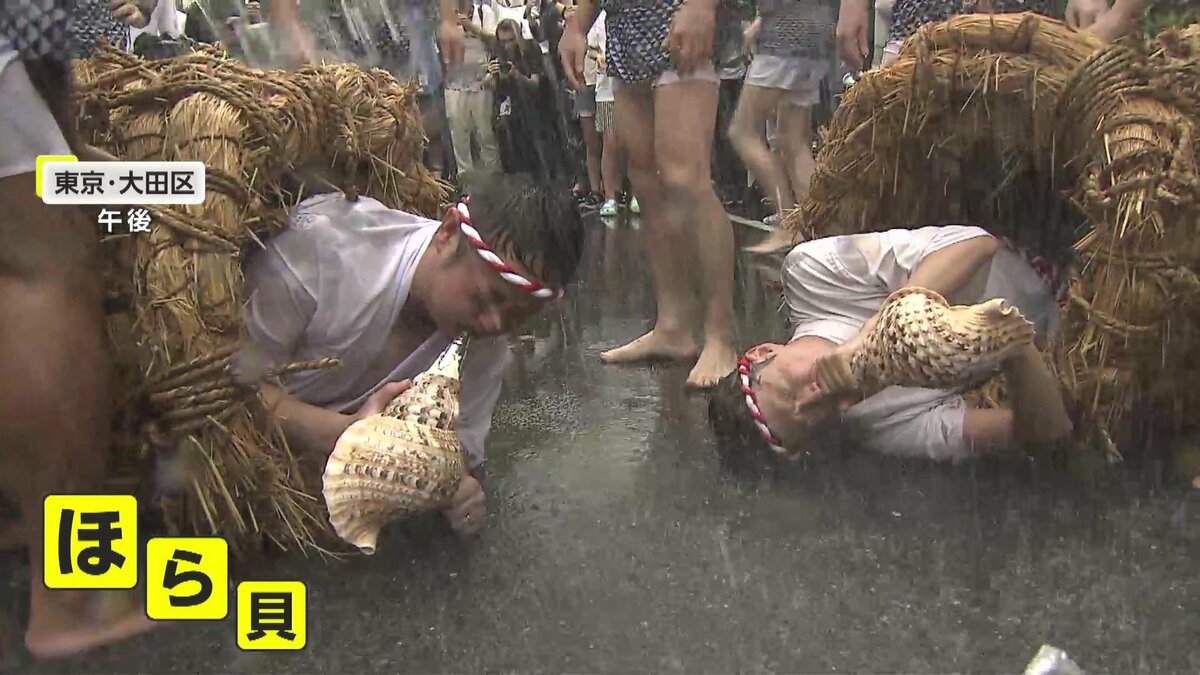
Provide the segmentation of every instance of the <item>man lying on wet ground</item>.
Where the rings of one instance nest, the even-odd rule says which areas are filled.
[[[342,361],[338,367],[290,374],[262,388],[266,404],[274,410],[291,447],[323,466],[341,433],[354,421],[379,412],[433,362],[458,334],[472,336],[464,362],[458,432],[469,468],[444,514],[456,532],[476,533],[485,516],[483,489],[478,479],[493,410],[510,357],[505,335],[558,297],[573,277],[582,253],[583,222],[570,196],[519,177],[488,177],[439,222],[389,208],[374,199],[360,197],[352,201],[339,192],[305,199],[292,213],[288,230],[273,238],[246,263],[246,343],[241,365],[254,373],[299,361],[332,357]]]
[[[1065,438],[1072,430],[1058,386],[1038,350],[1056,332],[1062,281],[1041,259],[1033,259],[977,227],[947,226],[833,237],[801,243],[788,254],[782,268],[782,284],[793,332],[789,344],[762,343],[746,352],[736,372],[722,380],[710,399],[709,415],[723,455],[745,457],[772,447],[787,454],[819,451],[821,447],[847,441],[878,452],[908,457],[950,461],[1010,451],[1024,444],[1046,444]],[[889,387],[861,401],[824,394],[815,381],[814,364],[825,356],[853,353],[873,328],[881,306],[891,293],[907,286],[934,290],[954,305],[970,305],[1001,297],[1016,307],[1034,326],[1036,342],[1013,353],[1003,367],[1012,409],[974,409],[957,393],[936,389]]]

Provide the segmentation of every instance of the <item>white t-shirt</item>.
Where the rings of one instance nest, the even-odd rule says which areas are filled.
[[[497,25],[507,19],[511,19],[517,22],[521,27],[522,36],[528,40],[533,40],[533,35],[529,25],[525,18],[526,5],[524,3],[518,4],[513,3],[513,6],[506,6],[496,2],[492,5],[495,21]]]
[[[606,53],[606,11],[602,10],[599,14],[588,35],[588,44],[596,46],[602,53]],[[596,94],[596,102],[614,102],[615,96],[612,79],[605,73],[597,72],[595,80]]]
[[[55,119],[29,78],[24,65],[18,58],[18,53],[6,43],[0,45],[0,179],[35,171],[37,156],[42,155],[72,155],[71,151]]]
[[[867,320],[877,312],[891,292],[903,286],[922,259],[943,248],[975,237],[991,236],[978,227],[946,226],[822,238],[801,244],[791,251],[783,266],[784,292],[791,324],[795,327],[792,339],[813,335],[841,344],[855,336]],[[962,432],[967,405],[960,395],[948,391],[919,388],[890,387],[850,408],[843,417],[863,428],[865,446],[887,454],[938,459],[964,459],[972,454]],[[1058,330],[1058,310],[1049,285],[1019,254],[1004,247],[957,296],[946,299],[953,304],[975,304],[999,297],[1013,303],[1032,324],[1042,341]]]
[[[289,229],[267,241],[265,250],[257,252],[245,263],[247,304],[243,315],[248,342],[241,355],[251,364],[277,366],[290,362],[332,357],[342,360],[339,367],[292,374],[282,379],[286,389],[301,401],[346,413],[355,412],[367,398],[385,384],[411,378],[428,369],[453,338],[435,333],[387,373],[370,370],[392,335],[418,263],[437,230],[439,222],[385,207],[378,201],[363,197],[352,203],[339,194],[327,194],[305,200],[292,212]],[[503,337],[471,340],[463,366],[458,435],[473,467],[485,459],[485,441],[511,354]]]
[[[588,32],[586,40],[589,51],[585,59],[584,70],[585,84],[592,86],[597,85],[598,65],[597,61],[591,54],[592,49],[603,52],[605,48],[606,38],[604,19],[605,12],[602,10]]]

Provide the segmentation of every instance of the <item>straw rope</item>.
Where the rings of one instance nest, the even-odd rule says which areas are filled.
[[[285,185],[313,169],[349,194],[366,194],[388,205],[435,216],[447,189],[420,164],[424,143],[414,86],[402,85],[384,71],[365,71],[353,65],[307,67],[295,72],[254,70],[207,46],[192,54],[148,62],[116,49],[102,48],[93,58],[76,63],[78,125],[86,141],[125,160],[199,160],[206,164],[207,194],[203,205],[149,206],[155,228],[147,235],[112,236],[106,240],[110,305],[109,334],[119,365],[122,425],[136,430],[123,451],[123,465],[137,468],[139,460],[176,461],[188,467],[186,489],[159,495],[159,503],[173,531],[220,534],[244,552],[266,538],[283,547],[317,548],[328,527],[312,476],[307,477],[258,397],[256,383],[299,371],[337,367],[332,358],[290,364],[269,373],[246,373],[237,360],[241,335],[242,259],[287,224]]]
[[[1030,14],[963,16],[925,27],[907,41],[892,66],[868,73],[847,93],[826,130],[808,196],[784,221],[797,238],[956,222],[978,222],[1074,272],[1062,335],[1049,357],[1065,388],[1085,410],[1093,433],[1117,453],[1110,434],[1137,403],[1175,414],[1178,427],[1200,402],[1191,383],[1200,377],[1200,363],[1190,355],[1200,344],[1200,237],[1200,181],[1196,153],[1200,136],[1200,26],[1168,30],[1146,46],[1133,40],[1107,46],[1054,20]]]

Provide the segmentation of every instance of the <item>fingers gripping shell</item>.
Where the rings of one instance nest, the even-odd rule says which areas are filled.
[[[458,366],[462,353],[461,342],[456,341],[431,369],[416,378],[412,387],[393,400],[381,414],[369,416],[350,425],[338,440],[325,468],[323,491],[331,525],[339,537],[369,555],[374,554],[379,531],[391,520],[438,508],[451,497],[464,472],[463,459],[455,429],[459,410],[459,391]]]
[[[817,367],[818,384],[827,391],[857,391],[868,397],[889,386],[961,389],[977,385],[993,376],[1013,351],[1033,342],[1034,328],[1008,301],[996,299],[972,306],[951,306],[936,292],[920,288],[906,288],[895,292],[885,302],[874,330],[867,337],[861,349],[848,358],[828,360]]]

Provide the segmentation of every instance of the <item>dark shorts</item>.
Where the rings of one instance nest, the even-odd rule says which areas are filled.
[[[587,86],[585,90],[575,92],[574,101],[574,108],[575,116],[581,118],[590,118],[595,117],[596,113],[595,86]]]

